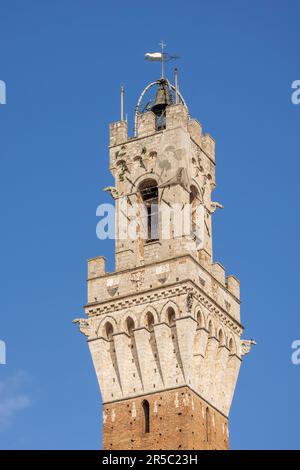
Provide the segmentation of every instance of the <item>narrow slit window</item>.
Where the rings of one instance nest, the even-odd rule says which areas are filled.
[[[144,413],[144,431],[145,433],[149,433],[150,431],[150,409],[149,402],[146,400],[144,400],[142,404]]]
[[[206,408],[206,441],[209,442],[210,438],[210,417],[209,408]]]

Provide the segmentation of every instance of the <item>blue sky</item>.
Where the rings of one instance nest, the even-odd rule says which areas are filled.
[[[0,447],[11,449],[96,449],[101,447],[101,404],[96,380],[87,345],[71,321],[81,315],[86,299],[86,260],[97,255],[107,255],[109,269],[113,269],[113,242],[96,239],[96,208],[100,202],[110,202],[109,196],[100,190],[113,182],[108,170],[108,123],[119,119],[119,86],[123,82],[126,88],[126,111],[130,119],[139,94],[147,83],[159,77],[159,65],[143,61],[143,53],[158,50],[157,43],[164,38],[168,52],[179,54],[180,87],[192,113],[216,139],[217,187],[214,197],[226,207],[214,216],[214,258],[241,279],[242,315],[246,338],[255,338],[258,344],[243,363],[230,417],[231,448],[236,449],[271,448],[299,448],[299,401],[300,367],[291,363],[291,342],[300,338],[298,295],[299,289],[299,191],[300,150],[299,137],[300,107],[291,103],[291,83],[299,78],[300,3],[292,0],[223,1],[175,0],[158,3],[88,0],[0,0],[0,78],[7,84],[7,104],[0,106],[1,313],[0,320],[0,338],[7,343],[7,365],[0,365]]]

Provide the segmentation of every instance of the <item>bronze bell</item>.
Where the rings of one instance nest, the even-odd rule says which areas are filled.
[[[155,114],[157,115],[161,115],[164,110],[167,106],[171,104],[171,99],[169,87],[166,81],[162,80],[159,85],[159,87],[156,93],[156,97],[154,105],[151,107],[151,111]]]

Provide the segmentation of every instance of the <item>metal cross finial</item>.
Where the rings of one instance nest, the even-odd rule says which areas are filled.
[[[163,51],[163,50],[166,46],[166,45],[163,41],[163,39],[159,44],[161,47],[162,53]]]
[[[163,41],[162,39],[161,42],[159,44],[161,47],[161,61],[162,73],[162,77],[160,78],[164,78],[164,60],[165,56],[164,53],[164,49],[166,46],[166,45]]]

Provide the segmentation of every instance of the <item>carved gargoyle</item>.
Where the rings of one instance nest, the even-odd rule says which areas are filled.
[[[257,344],[255,340],[241,340],[241,356],[243,356],[247,354],[251,351],[252,345],[256,345]]]
[[[119,197],[118,190],[114,187],[109,186],[102,189],[104,190],[102,191],[109,192],[112,197],[114,200],[118,198]]]
[[[211,208],[210,212],[213,213],[215,212],[217,208],[223,209],[224,207],[223,205],[217,202],[211,202]]]
[[[73,322],[74,324],[78,324],[80,332],[84,334],[85,336],[89,336],[90,332],[91,334],[91,329],[90,325],[89,320],[81,318],[76,318],[78,319],[74,319]]]

